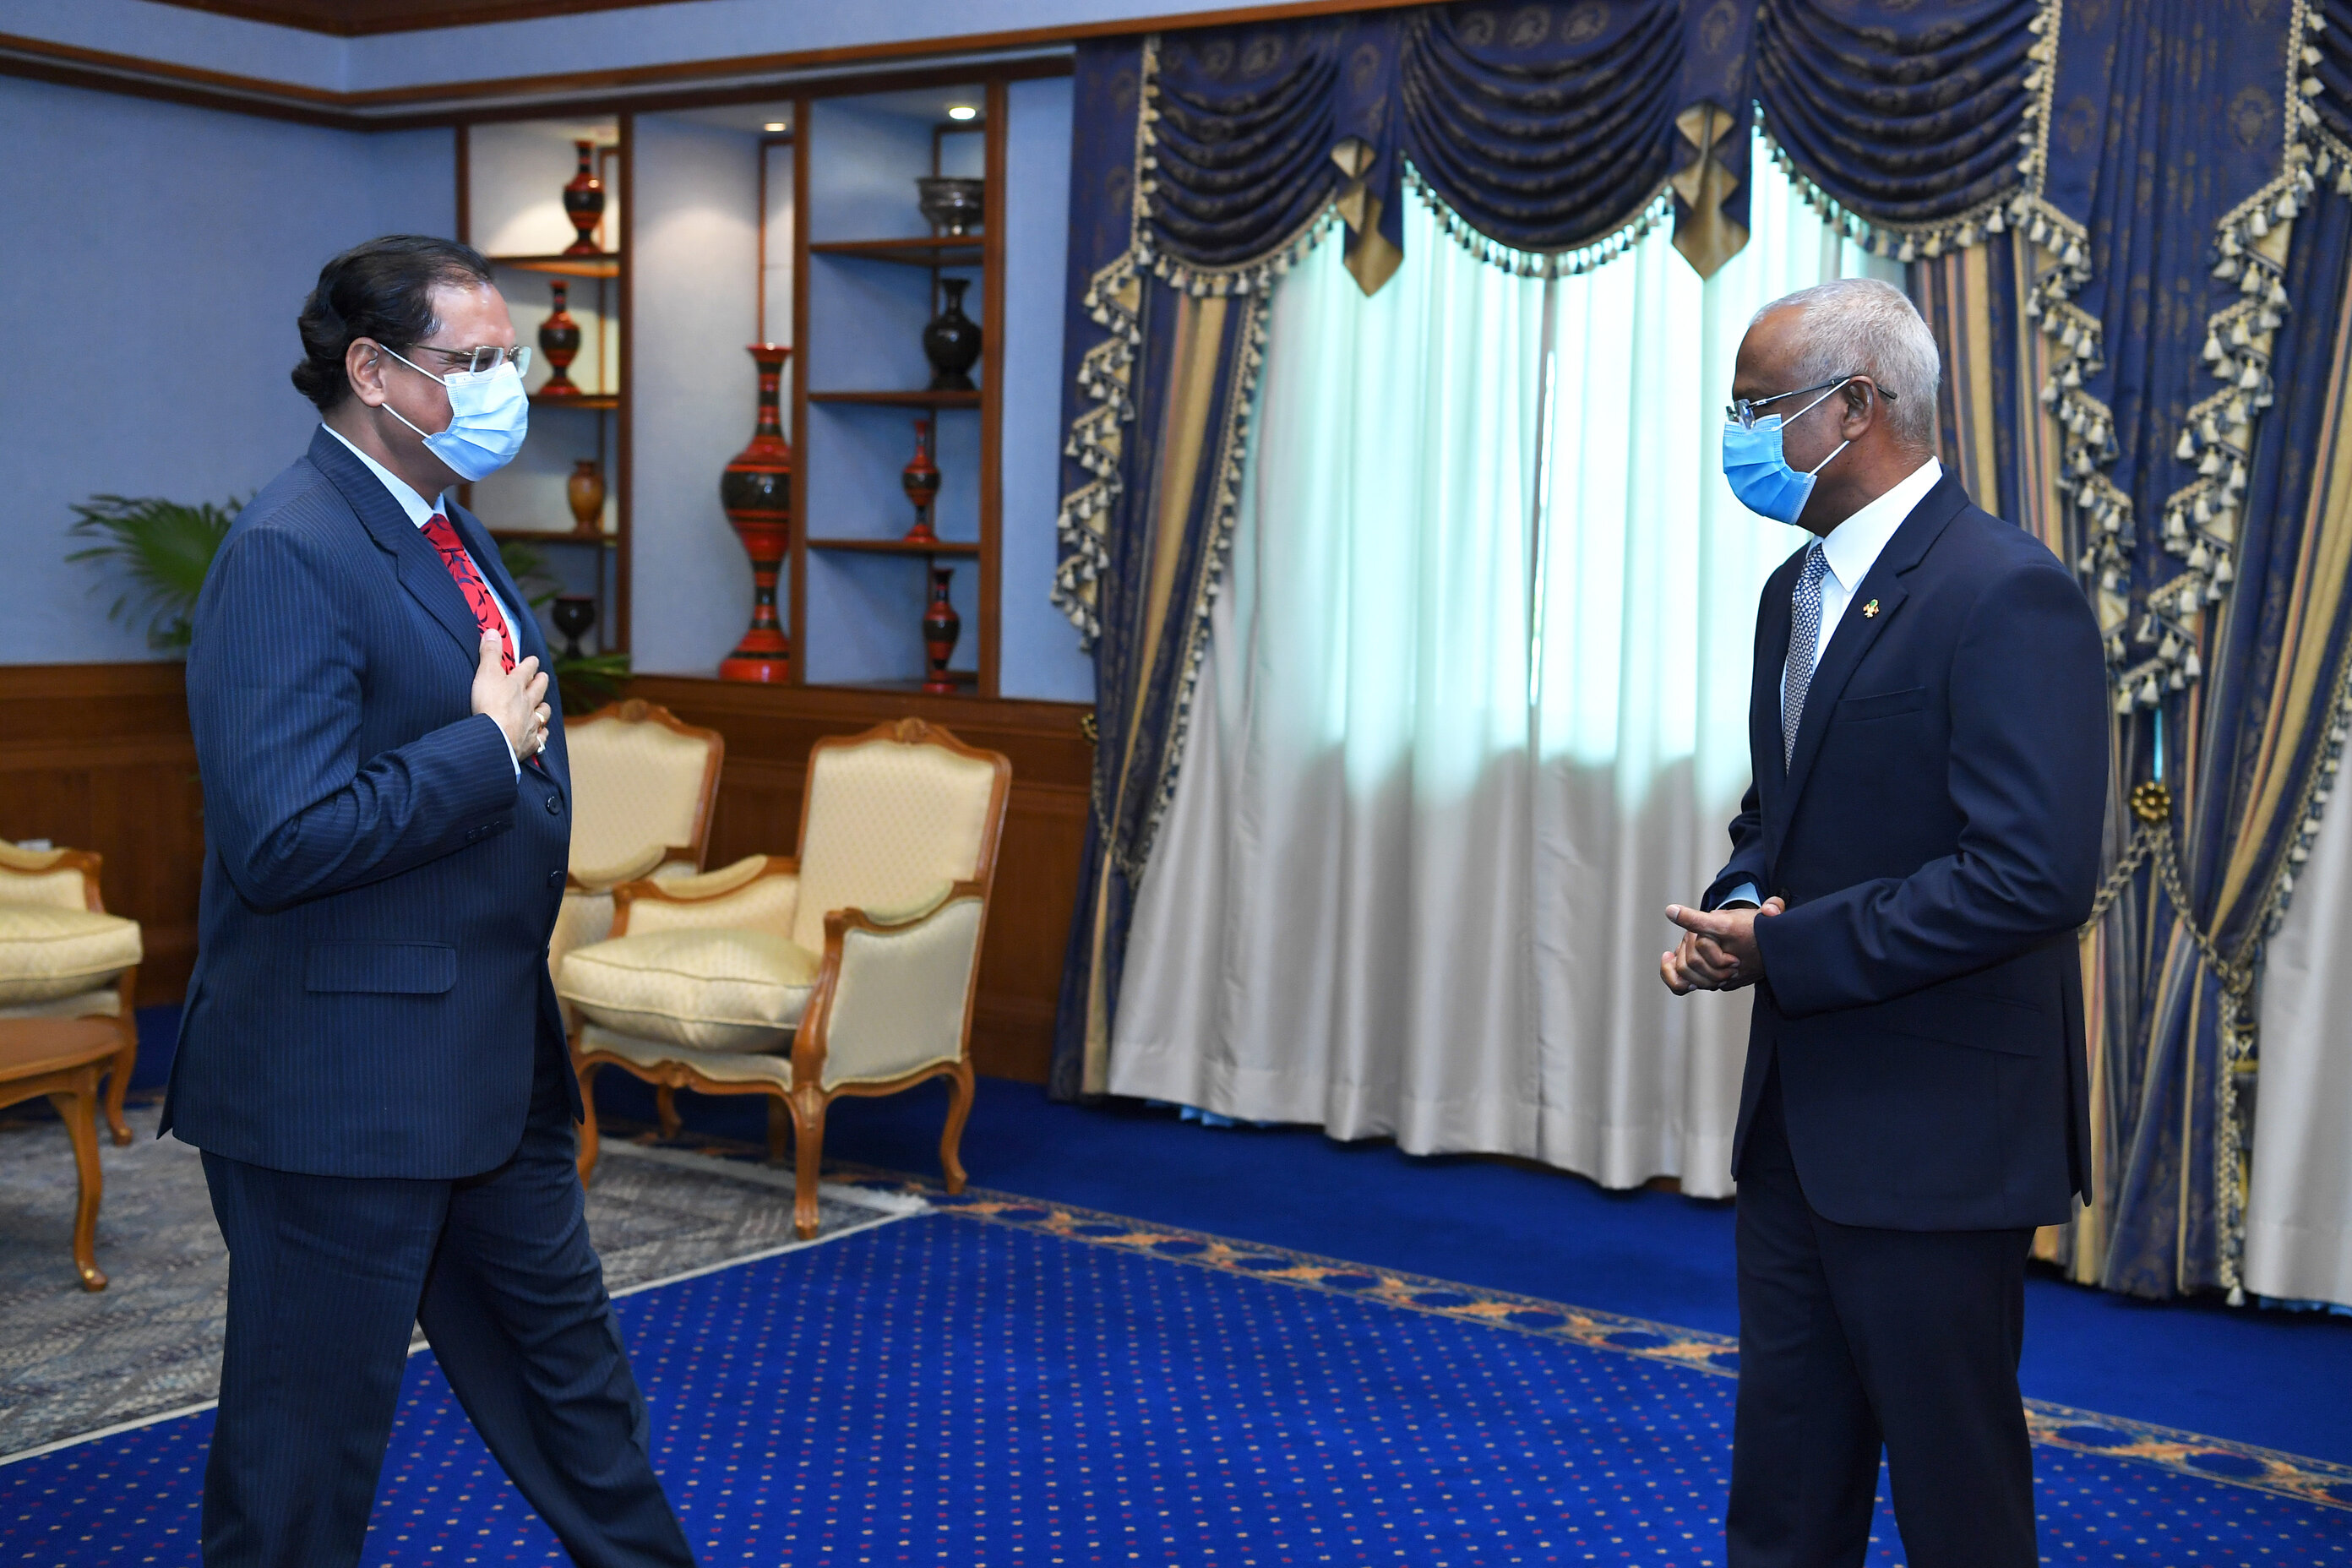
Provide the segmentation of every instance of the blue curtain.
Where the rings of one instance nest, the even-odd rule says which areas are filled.
[[[1337,220],[1358,286],[1375,290],[1402,258],[1404,200],[1427,199],[1455,240],[1511,270],[1557,275],[1603,262],[1671,210],[1678,249],[1704,274],[1746,243],[1748,123],[1757,109],[1799,185],[1872,248],[1912,264],[1915,294],[1947,344],[1946,449],[1971,488],[2078,566],[2106,635],[2116,686],[2113,887],[2087,944],[2104,1147],[2095,1210],[2052,1247],[2083,1278],[2146,1295],[2233,1285],[2253,1043],[2247,988],[2315,816],[2343,616],[2311,574],[2331,481],[2296,458],[2342,403],[2343,352],[2326,333],[2341,304],[2344,215],[2314,193],[2352,135],[2352,16],[2317,32],[2314,0],[1957,0],[1924,8],[1912,0],[1559,0],[1559,4],[1427,5],[1090,44],[1080,51],[1073,181],[1067,476],[1058,598],[1096,649],[1100,730],[1087,863],[1057,1031],[1056,1092],[1097,1090],[1132,894],[1171,784],[1246,434],[1268,284]]]

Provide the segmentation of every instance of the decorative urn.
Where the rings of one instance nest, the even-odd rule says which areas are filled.
[[[959,685],[947,668],[960,637],[961,622],[950,599],[953,573],[952,567],[933,566],[929,569],[930,584],[929,602],[922,621],[929,672],[921,689],[926,694],[955,694]]]
[[[754,604],[751,624],[736,648],[719,664],[719,676],[725,679],[778,683],[789,679],[791,648],[778,616],[776,593],[779,576],[789,545],[793,452],[782,431],[779,391],[782,370],[792,351],[782,344],[756,343],[747,346],[758,371],[758,418],[751,440],[723,470],[719,489],[723,510],[747,552],[753,574]]]
[[[541,325],[537,334],[541,353],[549,364],[551,374],[534,395],[543,399],[578,397],[582,390],[569,378],[568,370],[582,346],[582,331],[568,310],[568,285],[562,280],[552,280],[550,285],[553,309]]]
[[[943,277],[939,283],[946,297],[946,303],[922,331],[922,349],[934,372],[929,384],[929,390],[976,390],[969,372],[982,352],[982,328],[963,312],[962,300],[971,279]]]
[[[577,167],[573,178],[563,187],[562,203],[566,215],[576,230],[576,239],[562,253],[568,256],[594,256],[602,253],[593,236],[604,214],[606,198],[603,184],[593,172],[594,142],[587,140],[576,140]]]

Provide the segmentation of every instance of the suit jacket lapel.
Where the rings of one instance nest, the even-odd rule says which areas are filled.
[[[313,463],[334,483],[378,545],[394,557],[399,582],[427,613],[449,633],[469,668],[476,663],[481,630],[440,556],[380,481],[336,437],[322,427],[315,433],[309,455]]]
[[[1801,549],[1771,574],[1762,597],[1757,633],[1750,710],[1752,754],[1763,813],[1769,822],[1785,786],[1785,769],[1769,767],[1769,759],[1781,754],[1780,688],[1792,623],[1791,594],[1805,553]]]
[[[1779,825],[1784,828],[1801,793],[1843,689],[1872,645],[1892,621],[1908,595],[1899,578],[1916,565],[1948,522],[1967,503],[1966,491],[1948,473],[1916,506],[1853,593],[1810,683],[1780,805]],[[1874,600],[1876,614],[1864,613]]]

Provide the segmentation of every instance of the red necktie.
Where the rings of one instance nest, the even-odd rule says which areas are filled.
[[[515,668],[516,658],[511,633],[487,585],[447,519],[437,511],[422,526],[421,532],[435,546],[483,632],[495,631],[500,638],[502,667],[509,672]]]

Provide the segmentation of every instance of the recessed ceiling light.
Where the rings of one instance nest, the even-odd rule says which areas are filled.
[[[778,121],[767,122],[763,125],[763,132],[773,133],[785,132],[788,128],[787,122]]]
[[[958,121],[967,121],[976,119],[980,112],[976,107],[967,104],[955,104],[948,107],[946,112],[950,120]]]

